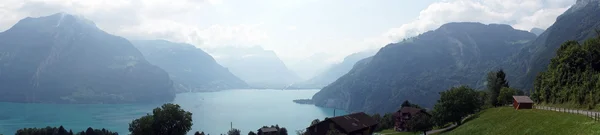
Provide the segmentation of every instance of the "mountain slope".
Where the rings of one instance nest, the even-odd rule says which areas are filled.
[[[372,56],[377,52],[375,51],[364,51],[366,52],[361,52],[352,54],[344,58],[344,60],[340,63],[334,65],[323,72],[312,78],[306,81],[302,82],[292,85],[292,87],[297,88],[322,88],[333,82],[345,74],[348,73],[357,62],[365,58]]]
[[[395,111],[400,105],[402,101],[407,100],[426,107],[431,107],[439,97],[438,92],[445,90],[453,86],[465,84],[475,87],[482,87],[484,83],[484,77],[490,71],[499,68],[500,63],[516,53],[525,45],[536,38],[535,34],[525,31],[515,30],[511,26],[495,24],[486,25],[478,23],[449,23],[442,26],[436,30],[427,32],[418,36],[399,43],[390,44],[381,49],[366,65],[357,66],[361,69],[354,69],[323,89],[313,96],[313,100],[317,105],[344,109],[350,111],[385,112]]]
[[[189,44],[177,43],[161,40],[137,40],[132,42],[142,53],[149,62],[158,66],[168,72],[170,77],[174,82],[174,86],[178,92],[187,92],[191,91],[195,92],[206,91],[210,91],[241,88],[246,88],[247,84],[243,81],[234,75],[225,68],[217,63],[211,56],[202,50],[195,47]]]
[[[111,35],[97,28],[93,22],[77,16],[59,13],[50,16],[35,18],[25,18],[6,31],[0,34],[0,95],[0,101],[23,102],[72,103],[116,103],[165,102],[172,101],[175,95],[170,78],[165,71],[147,62],[139,51],[126,39]]]
[[[278,57],[275,52],[258,47],[248,48],[242,48],[229,47],[225,48],[219,48],[207,51],[216,58],[215,59],[222,65],[230,70],[234,74],[246,82],[250,87],[257,88],[269,88],[280,89],[288,86],[295,82],[302,80],[293,71],[289,70],[285,64]]]
[[[529,32],[536,34],[536,36],[538,36],[542,34],[545,30],[544,29],[536,28],[532,28]]]
[[[597,15],[600,13],[600,0],[578,0],[577,3],[557,18],[556,22],[542,33],[531,45],[531,46],[524,50],[519,54],[520,56],[513,58],[516,64],[515,67],[526,69],[523,73],[516,73],[525,76],[518,76],[518,80],[515,81],[518,87],[525,89],[531,89],[536,75],[540,72],[546,70],[551,58],[552,58],[556,55],[556,51],[560,46],[563,43],[569,40],[581,41],[596,36],[595,29],[600,29],[600,16]]]

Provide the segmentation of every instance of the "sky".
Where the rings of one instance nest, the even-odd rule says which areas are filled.
[[[447,22],[473,22],[509,24],[517,29],[528,30],[534,27],[545,29],[551,25],[559,15],[575,3],[575,0],[1,0],[0,5],[0,31],[6,30],[22,18],[44,16],[60,12],[79,15],[93,21],[102,29],[110,33],[132,39],[164,39],[176,42],[190,43],[202,49],[208,50],[227,46],[242,47],[259,46],[265,49],[274,51],[288,66],[311,61],[315,63],[337,63],[350,54],[366,50],[380,48],[388,44],[432,30]]]

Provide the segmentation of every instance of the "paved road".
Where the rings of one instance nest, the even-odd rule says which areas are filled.
[[[562,108],[551,107],[543,106],[535,106],[536,109],[548,110],[561,112],[565,112],[579,114],[585,115],[589,117],[600,116],[600,112],[593,111],[581,110],[570,109]]]

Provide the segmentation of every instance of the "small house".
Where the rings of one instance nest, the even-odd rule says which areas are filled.
[[[533,107],[533,101],[529,98],[531,97],[525,96],[513,96],[513,106],[516,110],[523,109],[532,109]]]
[[[375,120],[368,115],[362,112],[358,112],[360,113],[356,113],[340,116],[329,118],[327,118],[319,123],[313,124],[306,129],[306,134],[311,135],[324,135],[328,133],[332,129],[338,130],[340,134],[351,135],[372,135],[375,129],[378,124]]]
[[[408,121],[414,116],[420,113],[426,114],[426,115],[431,117],[432,116],[423,109],[412,107],[403,107],[393,114],[395,123],[394,125],[394,129],[397,131],[408,131]]]
[[[260,131],[261,131],[260,135],[278,135],[278,129],[274,127],[271,127],[267,128],[261,128]]]

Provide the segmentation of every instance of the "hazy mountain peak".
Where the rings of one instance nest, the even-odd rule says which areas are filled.
[[[536,36],[538,36],[542,34],[545,30],[540,28],[532,28],[529,32],[536,34]]]
[[[72,29],[70,30],[78,29],[83,31],[92,30],[101,31],[96,25],[93,21],[89,20],[82,16],[78,15],[74,15],[61,12],[62,13],[56,13],[48,16],[34,17],[28,17],[21,20],[7,31],[10,31],[14,29],[27,29],[39,31],[46,31],[46,32],[58,30],[65,30]]]

